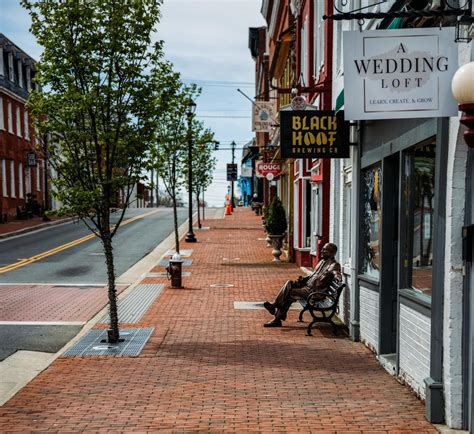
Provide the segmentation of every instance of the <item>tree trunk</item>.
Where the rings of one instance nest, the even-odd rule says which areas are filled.
[[[175,250],[178,254],[180,252],[179,247],[179,242],[178,221],[177,208],[176,197],[176,193],[173,188],[173,195],[172,199],[173,205],[174,228],[175,238]]]
[[[118,320],[117,297],[115,282],[115,276],[113,250],[109,222],[107,222],[101,235],[106,260],[108,279],[108,294],[109,304],[110,326],[108,333],[108,343],[117,343],[120,337],[119,330]]]
[[[197,203],[198,219],[198,226],[200,230],[202,228],[200,214],[200,209],[199,196],[199,192],[197,192],[196,195]]]

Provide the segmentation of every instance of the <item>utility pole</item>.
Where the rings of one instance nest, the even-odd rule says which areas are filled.
[[[151,181],[150,198],[150,207],[154,207],[154,190],[153,185],[154,171],[152,167],[151,172]]]
[[[234,180],[232,180],[231,183],[231,203],[232,209],[233,211],[235,207],[234,190]],[[231,146],[232,156],[232,164],[234,164],[235,152],[236,145],[235,141],[232,141],[230,145]]]
[[[49,200],[48,177],[48,170],[49,172],[48,163],[48,135],[44,133],[43,138],[43,160],[44,174],[43,172],[44,178],[44,198],[43,217],[43,221],[48,221],[50,220],[46,213],[49,209]]]
[[[156,175],[156,205],[158,208],[160,204],[159,197],[159,174],[157,170]]]

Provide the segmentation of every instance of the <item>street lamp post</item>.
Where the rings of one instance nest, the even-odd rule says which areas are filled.
[[[234,181],[232,178],[231,185],[231,201],[232,209],[233,211],[235,207],[234,190]],[[232,141],[230,145],[231,146],[232,156],[232,164],[234,164],[235,152],[236,145],[235,141]]]
[[[188,179],[189,201],[189,229],[186,237],[184,242],[195,242],[197,241],[193,231],[193,227],[192,196],[192,121],[196,108],[196,104],[191,98],[188,104],[187,115],[188,129],[187,133],[188,149]]]

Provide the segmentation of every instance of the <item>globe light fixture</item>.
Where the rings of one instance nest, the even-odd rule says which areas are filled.
[[[474,62],[470,62],[460,67],[455,74],[452,81],[452,91],[454,98],[459,102],[459,110],[463,112],[460,123],[468,127],[464,133],[464,137],[466,144],[470,147],[474,147]]]

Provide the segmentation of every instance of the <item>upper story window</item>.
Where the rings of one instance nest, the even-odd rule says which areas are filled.
[[[316,79],[319,77],[319,73],[324,63],[324,45],[325,41],[323,16],[324,14],[324,2],[320,1],[315,1],[314,8],[314,22],[313,51],[314,49],[313,57],[314,61],[313,70],[313,74]]]
[[[12,107],[12,103],[9,101],[8,100],[7,107],[7,115],[8,131],[11,133],[13,133],[13,118]]]
[[[3,47],[0,46],[0,76],[4,76],[5,75],[4,70],[4,58]]]
[[[0,96],[0,129],[3,130],[5,129],[4,117],[3,100]]]
[[[17,105],[16,110],[16,132],[19,137],[22,137],[21,128],[21,113],[20,106]]]
[[[300,53],[300,64],[301,68],[300,73],[300,79],[303,85],[307,87],[309,83],[308,76],[308,18],[306,17],[303,25],[301,29],[300,38],[301,36]]]
[[[19,59],[17,62],[18,79],[18,83],[21,88],[25,87],[24,86],[23,79],[23,65],[21,60]]]
[[[32,86],[31,85],[31,70],[30,66],[26,66],[26,86],[28,91],[31,91]]]
[[[25,110],[24,113],[24,134],[25,138],[29,140],[30,136],[29,131],[29,119],[27,110]]]
[[[14,80],[14,67],[13,58],[13,54],[14,53],[10,52],[8,54],[8,70],[9,80],[13,82]]]

